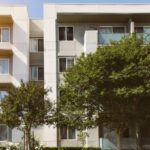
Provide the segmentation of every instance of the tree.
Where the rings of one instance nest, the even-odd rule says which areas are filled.
[[[59,116],[61,116],[60,122],[62,123],[63,121],[74,126],[78,129],[83,128],[90,128],[101,124],[115,129],[118,136],[118,150],[121,150],[120,138],[122,130],[127,127],[135,126],[138,132],[140,126],[144,123],[150,121],[150,100],[149,102],[150,96],[150,44],[144,45],[143,47],[143,40],[134,35],[123,39],[118,42],[112,42],[110,46],[99,47],[95,53],[86,55],[82,55],[77,61],[73,68],[68,70],[64,76],[64,83],[60,86],[61,94],[59,104]],[[142,149],[139,143],[139,132],[137,133],[138,149]]]
[[[47,96],[48,92],[50,91],[49,89],[45,89],[43,85],[39,84],[37,84],[34,82],[28,81],[30,82],[25,83],[21,80],[21,86],[19,87],[15,87],[11,88],[8,92],[8,96],[5,97],[1,104],[1,117],[2,121],[10,127],[12,128],[17,127],[24,131],[25,135],[25,150],[29,150],[31,145],[30,144],[30,139],[31,129],[32,127],[36,127],[40,125],[42,125],[47,122],[52,123],[54,110],[54,104],[50,102],[50,101]]]

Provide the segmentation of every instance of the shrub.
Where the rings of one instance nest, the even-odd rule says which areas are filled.
[[[96,147],[90,147],[86,148],[78,147],[58,147],[60,148],[56,147],[44,147],[43,150],[59,150],[57,149],[66,150],[102,150],[100,148]]]
[[[0,150],[6,150],[6,147],[0,147]]]

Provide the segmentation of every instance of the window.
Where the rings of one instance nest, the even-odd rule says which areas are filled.
[[[106,34],[119,33],[125,33],[125,27],[100,27],[100,28],[99,32],[102,33]]]
[[[76,137],[76,130],[74,128],[65,126],[60,129],[61,139],[75,139]]]
[[[60,57],[59,60],[59,72],[64,72],[68,69],[72,67],[74,64],[74,57]]]
[[[143,27],[135,27],[135,33],[144,33],[144,31]]]
[[[59,27],[59,38],[60,42],[62,40],[69,40],[67,41],[73,40],[73,27]]]
[[[125,33],[125,28],[123,27],[113,27],[113,33]]]
[[[5,91],[0,91],[0,101],[6,96],[7,96],[8,93]]]
[[[0,74],[8,74],[9,72],[9,59],[0,59]]]
[[[9,28],[5,27],[1,27],[0,30],[0,42],[9,42],[10,40],[10,32]]]
[[[11,140],[11,129],[9,128],[4,124],[0,124],[0,141],[7,141]]]
[[[31,80],[36,81],[40,81],[44,80],[44,68],[43,67],[33,66],[31,68],[31,73],[30,77],[31,75]]]
[[[32,38],[31,41],[31,46],[30,50],[31,48],[31,52],[43,52],[44,50],[44,43],[43,39]]]

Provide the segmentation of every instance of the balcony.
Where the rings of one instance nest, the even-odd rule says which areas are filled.
[[[104,33],[100,34],[99,32],[98,37],[98,43],[101,45],[107,45],[111,43],[113,41],[119,41],[124,37],[128,35],[127,33]]]
[[[13,53],[12,48],[12,44],[9,42],[0,42],[0,53],[1,57],[3,55],[12,55]]]
[[[0,74],[0,88],[4,88],[9,87],[12,85],[12,78],[10,74],[6,75],[4,75]]]

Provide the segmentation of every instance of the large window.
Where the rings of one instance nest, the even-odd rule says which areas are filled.
[[[44,44],[43,39],[39,38],[41,39],[35,38],[31,38],[31,42],[30,49],[31,52],[43,52],[44,50]]]
[[[9,59],[0,59],[0,74],[9,74]]]
[[[10,32],[9,28],[5,27],[1,27],[0,30],[0,42],[9,42],[10,40]]]
[[[69,40],[67,41],[73,40],[73,27],[59,27],[59,40]]]
[[[43,81],[44,79],[44,68],[43,67],[35,66],[31,66],[31,74],[30,72],[31,80],[34,81]]]
[[[76,137],[76,130],[74,128],[65,126],[63,128],[62,126],[60,130],[61,138],[62,139],[75,139]]]
[[[59,72],[64,72],[68,69],[72,67],[74,64],[74,57],[60,57],[59,60]]]

